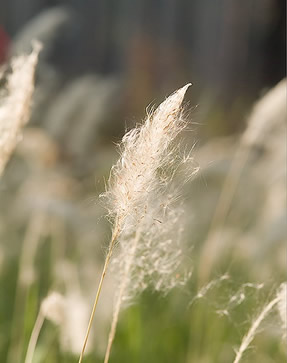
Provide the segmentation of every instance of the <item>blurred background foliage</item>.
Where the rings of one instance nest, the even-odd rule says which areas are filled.
[[[132,0],[69,0],[0,0],[0,63],[4,64],[11,56],[31,51],[31,39],[39,39],[43,44],[36,76],[36,87],[31,118],[23,137],[1,180],[0,189],[0,362],[22,362],[41,301],[52,289],[61,292],[69,300],[70,326],[56,327],[47,321],[41,333],[34,362],[76,362],[109,238],[109,226],[104,217],[106,212],[97,196],[103,191],[110,168],[118,157],[115,146],[125,131],[146,116],[146,109],[161,102],[169,93],[189,82],[194,83],[187,96],[191,132],[185,134],[186,143],[191,146],[196,143],[195,158],[201,169],[196,178],[185,186],[183,197],[185,203],[187,259],[195,268],[189,285],[165,297],[148,292],[122,314],[110,362],[184,362],[189,363],[232,362],[235,350],[255,315],[284,278],[286,229],[285,182],[286,149],[284,111],[271,108],[270,131],[266,137],[253,145],[241,174],[219,243],[216,239],[206,255],[204,247],[222,186],[254,102],[285,77],[285,0],[215,0]],[[278,337],[278,325],[274,314],[247,354],[246,361],[265,363],[284,362],[286,350]],[[96,316],[94,333],[86,363],[102,361],[111,317],[114,287],[111,276],[107,281]],[[200,270],[208,264],[210,268],[207,281],[216,281],[202,298],[195,299],[201,287]],[[228,274],[228,279],[219,279],[224,274]],[[245,300],[240,302],[240,291]]]

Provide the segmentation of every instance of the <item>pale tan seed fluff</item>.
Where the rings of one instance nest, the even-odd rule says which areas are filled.
[[[34,89],[34,79],[35,69],[37,64],[40,47],[39,43],[34,43],[33,50],[30,55],[23,55],[13,58],[11,62],[12,71],[7,80],[7,84],[3,96],[0,100],[0,175],[1,175],[8,160],[19,140],[21,129],[29,119],[30,113],[31,102]]]
[[[60,294],[56,292],[53,292],[47,296],[43,301],[41,305],[41,313],[45,319],[49,320],[55,324],[60,325],[64,322],[65,318],[66,302],[64,297]]]
[[[40,312],[42,317],[50,321],[59,327],[60,343],[61,349],[66,352],[70,352],[74,354],[79,354],[82,346],[82,341],[85,335],[85,331],[89,316],[89,307],[82,295],[75,291],[76,292],[70,292],[64,296],[57,292],[52,292],[42,301]],[[88,344],[87,351],[91,351],[91,344]]]
[[[76,292],[69,292],[65,298],[65,306],[64,319],[60,327],[60,346],[63,351],[72,353],[77,355],[81,352],[82,344],[86,332],[86,328],[89,320],[90,308],[83,296],[79,293],[75,291]],[[94,341],[90,340],[87,345],[86,350],[88,352],[92,351]]]
[[[133,222],[122,234],[119,240],[119,250],[112,263],[113,271],[117,278],[119,287],[125,280],[124,289],[121,293],[121,300],[126,304],[130,304],[136,296],[148,288],[165,294],[175,287],[185,284],[191,275],[191,268],[189,262],[188,269],[185,263],[186,256],[186,252],[182,243],[183,225],[184,216],[181,208],[166,201],[168,195],[157,193],[147,201],[147,213],[143,216],[139,222]]]
[[[183,252],[180,243],[183,216],[181,210],[177,208],[174,202],[178,196],[172,187],[173,183],[173,178],[181,165],[184,164],[185,170],[191,158],[181,154],[178,149],[180,143],[174,143],[175,138],[186,125],[182,115],[182,102],[189,84],[177,91],[164,101],[153,114],[149,115],[144,124],[133,129],[124,136],[121,147],[122,151],[120,159],[112,170],[110,180],[110,189],[106,195],[110,202],[111,211],[117,218],[125,220],[121,229],[122,234],[118,241],[120,246],[119,253],[112,264],[120,281],[126,281],[123,299],[128,300],[150,285],[157,291],[168,291],[173,287],[186,281],[187,275],[179,270],[182,262]],[[192,167],[189,174],[194,174],[196,169]]]
[[[25,363],[32,363],[35,350],[42,327],[45,319],[50,321],[59,327],[60,346],[63,351],[77,354],[81,351],[82,341],[85,335],[85,331],[89,316],[89,307],[81,294],[75,291],[76,292],[70,292],[65,296],[57,292],[52,292],[42,301],[39,313],[36,319],[32,333],[29,342],[25,360]],[[92,345],[88,343],[87,351],[91,351]]]
[[[172,144],[175,138],[179,133],[185,127],[185,123],[182,117],[182,112],[181,105],[187,89],[190,85],[188,84],[177,91],[161,104],[155,112],[148,116],[144,124],[133,129],[124,136],[120,145],[121,157],[117,164],[112,168],[110,177],[108,190],[105,195],[108,201],[109,209],[111,215],[121,221],[137,212],[145,206],[147,197],[155,190],[159,188],[158,169],[168,164],[175,156],[172,148]]]

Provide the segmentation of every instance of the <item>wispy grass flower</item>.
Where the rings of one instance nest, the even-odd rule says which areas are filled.
[[[248,160],[252,148],[257,143],[262,143],[268,136],[272,129],[281,123],[285,122],[286,114],[286,78],[282,80],[254,105],[253,109],[248,119],[247,126],[245,130],[241,136],[228,172],[224,181],[210,225],[205,241],[202,248],[199,265],[199,276],[200,284],[203,285],[209,280],[210,274],[216,258],[216,254],[212,253],[213,246],[219,245],[223,237],[223,230],[233,199],[235,193],[238,186],[243,169]]]
[[[11,62],[11,66],[12,70],[10,75],[8,76],[7,83],[3,97],[0,100],[0,175],[1,175],[11,154],[18,142],[21,129],[29,119],[31,102],[34,89],[34,75],[38,59],[38,55],[41,47],[39,43],[34,43],[33,52],[29,55],[23,55],[13,58]]]
[[[176,137],[183,129],[187,125],[183,117],[181,105],[186,91],[190,83],[176,92],[160,105],[156,111],[148,116],[144,124],[137,127],[126,133],[122,140],[120,147],[121,157],[117,163],[112,169],[107,192],[105,195],[107,200],[110,214],[116,221],[121,221],[121,231],[126,225],[127,217],[138,214],[138,210],[146,205],[146,199],[153,192],[159,189],[159,185],[164,184],[165,180],[160,180],[159,175],[159,170],[164,168],[169,165],[176,157],[174,141]]]
[[[171,224],[161,223],[160,217],[164,215],[174,221],[177,217],[168,210],[168,202],[164,207],[165,203],[161,197],[166,190],[167,185],[173,174],[171,166],[178,157],[176,150],[178,146],[173,142],[186,125],[183,117],[182,104],[185,93],[190,83],[174,93],[161,104],[155,111],[148,116],[145,122],[125,134],[120,145],[121,157],[111,171],[107,191],[104,195],[108,206],[109,216],[113,224],[112,238],[108,250],[91,317],[79,362],[82,360],[103,281],[116,243],[119,242],[124,258],[120,264],[121,274],[121,282],[114,312],[112,329],[115,329],[121,304],[128,285],[133,286],[134,291],[144,288],[148,269],[145,267],[153,265],[152,280],[157,282],[154,287],[159,290],[166,280],[154,278],[170,270],[173,263],[176,271],[177,259],[168,252],[162,260],[163,255],[157,255],[157,250],[153,248],[154,254],[145,255],[144,249],[150,250],[148,246],[158,243],[157,232],[159,228],[167,235]],[[131,273],[134,266],[137,270],[140,266],[140,260],[145,269],[138,269],[138,275]],[[166,252],[170,251],[168,247],[170,239],[166,237],[165,242]],[[135,265],[134,261],[136,256],[140,256]],[[139,246],[145,246],[140,253]],[[139,279],[134,279],[135,276],[143,276]],[[145,244],[141,243],[145,236]],[[179,279],[179,275],[173,277]],[[158,214],[160,209],[162,215]],[[147,224],[151,229],[147,229]],[[161,263],[165,260],[165,265]]]

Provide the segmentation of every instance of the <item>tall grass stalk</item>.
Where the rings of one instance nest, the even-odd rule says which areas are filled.
[[[82,361],[87,343],[103,283],[112,255],[115,245],[122,233],[129,230],[129,228],[138,222],[144,215],[146,208],[147,199],[166,182],[159,179],[159,169],[170,164],[174,154],[174,149],[171,148],[172,143],[181,130],[186,126],[182,116],[181,104],[189,84],[174,93],[158,107],[156,111],[147,117],[145,123],[126,133],[122,139],[121,148],[121,157],[117,163],[112,169],[109,181],[109,187],[105,195],[108,202],[109,215],[114,224],[112,236],[109,246],[100,280],[87,330],[79,360],[79,363]],[[114,314],[114,332],[120,308],[120,302],[117,302]],[[122,280],[122,289],[123,291],[126,283]],[[108,339],[112,341],[113,331]],[[127,263],[127,274],[129,269]]]

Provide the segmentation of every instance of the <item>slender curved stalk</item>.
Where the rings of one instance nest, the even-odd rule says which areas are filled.
[[[120,310],[124,293],[128,283],[129,276],[130,270],[132,265],[136,250],[140,237],[141,232],[139,227],[137,231],[132,245],[131,248],[131,252],[125,266],[125,271],[123,279],[120,286],[119,291],[115,305],[113,315],[111,327],[109,334],[108,342],[105,355],[104,363],[108,363],[112,346],[116,331],[119,315]]]
[[[35,350],[36,345],[38,340],[39,335],[44,322],[45,318],[41,311],[41,309],[39,312],[35,323],[33,329],[29,342],[27,351],[25,359],[25,363],[32,363],[33,358]]]
[[[238,363],[241,359],[243,354],[250,344],[256,334],[258,328],[261,323],[264,319],[270,312],[276,304],[280,301],[281,297],[277,295],[277,297],[267,304],[259,315],[253,323],[247,334],[244,337],[237,353],[235,359],[233,363]]]
[[[112,254],[115,244],[116,241],[120,233],[120,222],[117,222],[115,226],[115,227],[109,247],[107,255],[105,261],[101,276],[97,291],[89,321],[86,334],[81,352],[78,363],[81,363],[83,359],[84,354],[88,340],[91,328],[95,313],[97,305],[100,295],[102,288],[103,283],[107,270]]]

